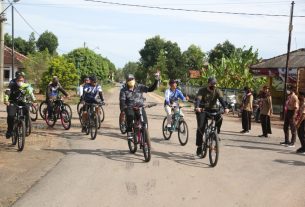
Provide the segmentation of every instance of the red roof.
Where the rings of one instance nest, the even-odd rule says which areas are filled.
[[[23,64],[22,64],[27,58],[27,57],[20,53],[15,50],[14,51],[14,59],[15,59],[14,61],[15,65],[19,68],[23,68]],[[12,63],[12,49],[6,46],[4,48],[4,64],[7,65],[11,65]]]

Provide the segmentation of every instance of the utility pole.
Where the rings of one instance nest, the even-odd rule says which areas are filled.
[[[2,6],[3,0],[1,0],[0,3],[0,10],[2,14],[0,16],[0,102],[3,102],[4,94],[4,21],[6,21],[5,16],[4,18],[3,8],[3,4]]]
[[[11,56],[12,60],[12,67],[11,65],[12,69],[12,78],[14,78],[14,72],[15,74],[14,67],[15,63],[14,58],[15,60],[14,51],[14,6],[12,3],[11,7],[12,11],[12,55],[11,53],[12,57]]]
[[[289,27],[289,34],[288,39],[287,54],[286,65],[285,78],[284,87],[283,96],[284,98],[282,112],[283,112],[282,117],[284,120],[285,116],[285,107],[287,96],[286,89],[287,91],[287,83],[289,67],[289,58],[290,54],[291,40],[291,35],[293,28],[293,23],[292,25],[293,19],[294,4],[294,1],[292,1],[291,6],[290,16]]]

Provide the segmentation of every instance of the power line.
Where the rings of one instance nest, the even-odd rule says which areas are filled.
[[[34,28],[23,16],[16,8],[15,6],[14,9],[23,20],[39,37],[40,35],[40,33],[36,32],[38,31],[34,29]]]
[[[112,2],[96,0],[83,0],[85,1],[111,5],[124,6],[132,7],[145,8],[151,9],[166,10],[177,11],[192,12],[203,13],[222,14],[237,15],[256,16],[275,17],[289,17],[289,15],[279,14],[272,14],[256,13],[236,12],[217,11],[207,10],[188,9],[176,8],[167,7],[153,6],[136,4],[120,3],[116,2]],[[305,16],[293,16],[296,17],[300,17],[304,18]]]

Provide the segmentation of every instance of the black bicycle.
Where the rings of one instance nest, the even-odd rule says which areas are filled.
[[[39,106],[39,113],[41,117],[41,118],[45,120],[45,116],[47,109],[47,101],[45,100],[41,102]],[[69,104],[65,103],[63,103],[63,104],[69,115],[70,119],[72,119],[72,114],[73,116],[72,110]]]
[[[119,116],[119,127],[122,134],[125,134],[126,133],[127,125],[126,120],[126,116],[124,111],[121,111],[120,115]]]
[[[222,118],[221,112],[210,112],[204,111],[201,113],[205,113],[207,118],[207,126],[205,130],[205,135],[202,146],[202,150],[203,154],[202,158],[206,157],[208,150],[209,152],[209,158],[210,164],[213,168],[214,167],[217,165],[219,157],[219,140],[220,140],[218,136],[216,124],[217,124],[216,117],[220,116],[221,117],[217,120],[220,121]]]
[[[144,158],[145,162],[149,162],[151,158],[151,144],[149,135],[148,130],[148,123],[146,123],[143,117],[143,110],[144,108],[148,108],[158,105],[154,103],[155,104],[150,104],[145,106],[133,107],[133,109],[135,112],[135,116],[133,124],[133,137],[132,139],[128,139],[128,146],[131,153],[135,153],[137,150],[137,146],[139,143],[141,149],[143,150]]]
[[[172,115],[172,119],[171,128],[167,127],[167,117],[165,117],[163,121],[162,128],[163,136],[165,140],[169,140],[170,139],[173,132],[176,131],[178,132],[178,138],[181,145],[183,146],[187,144],[189,135],[188,128],[188,126],[183,117],[181,114],[181,108],[184,108],[181,106],[173,106],[172,109],[172,111],[174,111],[174,107],[178,107],[178,111],[173,114]]]
[[[85,105],[84,106],[80,108],[80,112],[79,116],[81,125],[85,128],[85,132],[87,136],[90,132],[91,139],[93,140],[95,139],[97,135],[97,131],[101,126],[100,115],[99,111],[101,107],[99,107],[105,104],[103,103],[85,103]],[[87,115],[83,114],[86,112]]]
[[[48,110],[46,109],[44,110],[44,114],[45,120],[48,126],[53,127],[58,119],[60,118],[62,126],[63,126],[65,130],[66,130],[70,129],[71,125],[71,118],[66,106],[63,101],[59,96],[57,99],[53,101],[52,110],[52,114],[48,114]]]
[[[16,114],[14,120],[13,133],[12,140],[12,144],[15,145],[18,143],[18,151],[22,151],[24,149],[26,132],[25,118],[26,114],[24,113],[25,111],[26,106],[18,105],[15,104],[16,110]],[[31,120],[29,117],[28,120]]]

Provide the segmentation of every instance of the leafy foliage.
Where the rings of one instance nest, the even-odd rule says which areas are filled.
[[[31,33],[31,34],[28,41],[23,39],[20,37],[14,38],[14,49],[18,52],[24,55],[26,55],[34,53],[36,50],[36,45],[34,33]],[[11,48],[12,48],[12,36],[10,36],[7,32],[4,37],[5,45]]]
[[[65,55],[66,58],[75,65],[78,71],[79,77],[83,78],[84,77],[88,75],[93,74],[97,76],[99,80],[104,80],[109,77],[110,73],[114,71],[115,71],[115,67],[113,63],[112,63],[107,59],[87,48],[78,48]]]
[[[43,73],[42,81],[40,89],[45,92],[47,86],[52,79],[53,76],[57,76],[59,79],[62,86],[66,89],[72,89],[76,87],[79,77],[77,74],[77,70],[74,64],[67,61],[67,59],[61,56],[56,56],[58,57],[53,57],[50,62],[50,65],[47,71]]]
[[[220,61],[221,63],[222,58],[226,58],[230,57],[235,50],[236,49],[234,45],[230,42],[228,40],[221,44],[220,43],[215,46],[209,53],[209,63],[215,65],[215,64],[219,64]]]
[[[44,51],[42,52],[38,52],[31,54],[27,56],[28,58],[24,63],[26,70],[27,79],[37,87],[39,87],[42,83],[41,77],[43,77],[43,74],[48,70],[51,58],[50,53],[49,55],[48,51]]]
[[[195,70],[201,70],[203,67],[205,59],[205,55],[201,48],[194,45],[191,45],[184,53],[183,51],[184,66],[185,68]]]
[[[47,49],[48,50],[50,54],[54,55],[56,54],[56,50],[58,46],[58,39],[56,35],[51,32],[47,31],[43,32],[38,39],[36,44],[39,51],[43,51]]]

